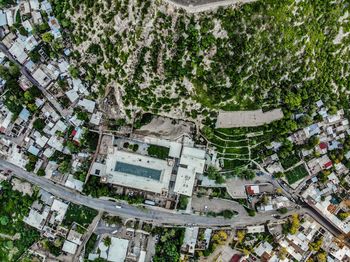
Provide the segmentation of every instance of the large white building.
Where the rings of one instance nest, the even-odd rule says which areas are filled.
[[[192,194],[196,176],[198,174],[202,174],[204,170],[205,164],[205,157],[206,151],[196,148],[188,147],[183,147],[181,156],[180,160],[180,164],[177,175],[174,190],[176,193],[188,196],[191,196]]]
[[[111,153],[107,155],[106,164],[106,173],[102,181],[109,183],[151,192],[161,194],[167,194],[174,162],[168,159],[168,161],[133,153],[123,151],[113,148]]]

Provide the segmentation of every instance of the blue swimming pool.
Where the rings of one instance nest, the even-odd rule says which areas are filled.
[[[114,169],[116,172],[120,172],[129,174],[133,175],[138,176],[149,178],[159,181],[161,176],[161,170],[157,170],[155,169],[138,166],[122,162],[116,162],[115,169]]]

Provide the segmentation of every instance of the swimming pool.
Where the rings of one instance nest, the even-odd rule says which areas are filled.
[[[114,171],[118,172],[125,173],[137,176],[148,178],[159,181],[161,176],[161,170],[152,169],[152,168],[143,167],[135,165],[117,161],[115,167]]]

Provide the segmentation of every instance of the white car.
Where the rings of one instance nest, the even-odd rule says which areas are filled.
[[[118,209],[119,209],[123,208],[119,205],[114,206]]]

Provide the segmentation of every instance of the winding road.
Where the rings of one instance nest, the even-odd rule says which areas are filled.
[[[234,226],[232,227],[266,223],[267,220],[276,221],[270,214],[259,214],[259,216],[251,217],[247,215],[239,215],[238,217],[231,219],[218,218],[202,216],[190,214],[181,214],[170,211],[152,210],[145,208],[141,208],[123,203],[117,203],[122,208],[116,208],[116,202],[112,201],[94,198],[78,193],[78,192],[57,184],[47,179],[28,172],[13,164],[0,158],[0,168],[9,172],[9,171],[15,176],[21,179],[23,179],[41,188],[62,199],[81,205],[87,206],[97,210],[120,216],[126,218],[137,218],[142,220],[154,222],[159,225],[187,225],[210,226]]]

